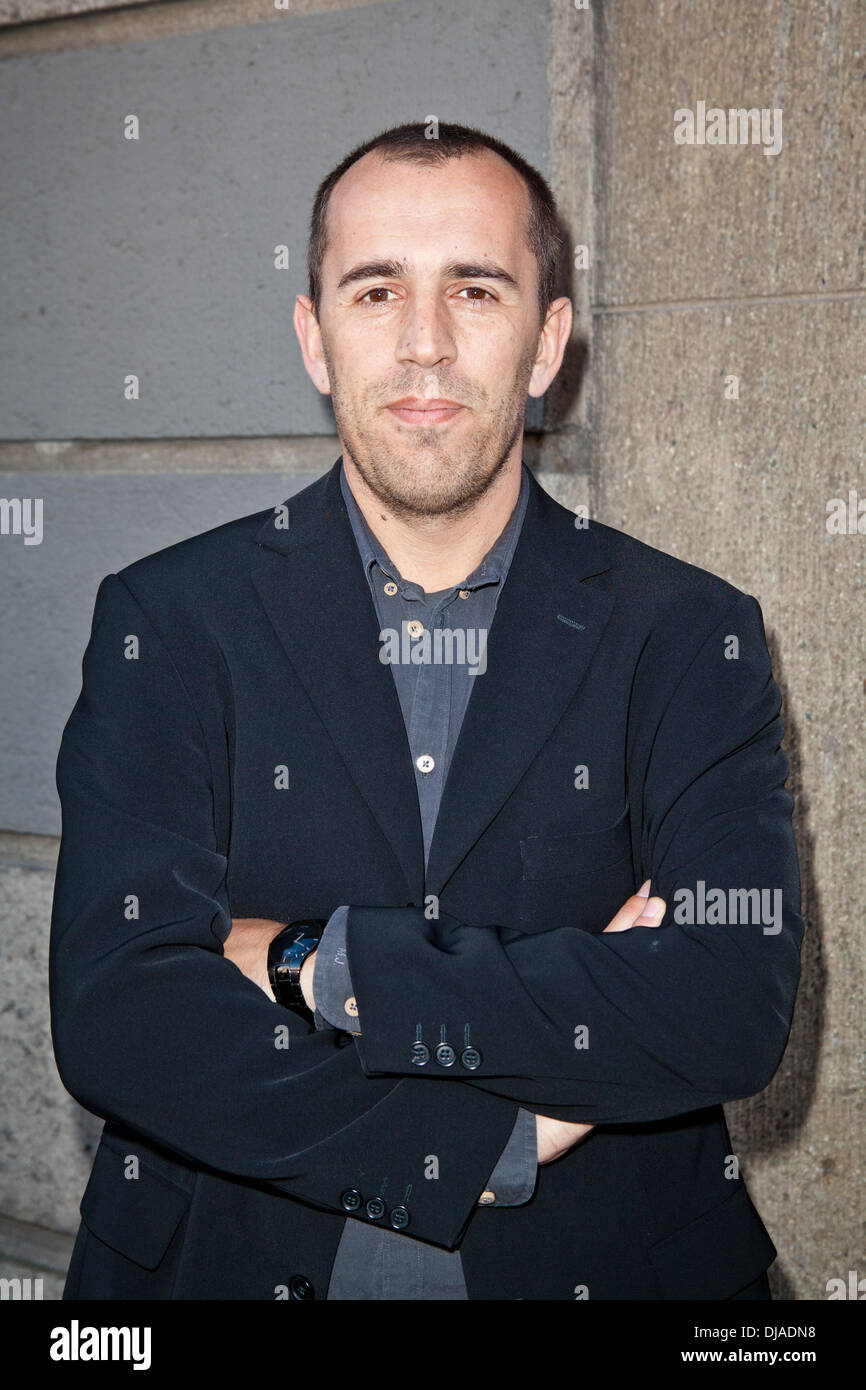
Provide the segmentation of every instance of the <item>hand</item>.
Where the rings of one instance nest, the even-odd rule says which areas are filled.
[[[256,984],[274,1001],[267,970],[268,949],[272,940],[288,924],[260,918],[232,918],[231,930],[223,945],[223,954],[248,978]]]
[[[594,1128],[593,1124],[564,1121],[536,1113],[537,1157],[539,1166],[553,1161],[568,1151],[578,1143]],[[657,897],[649,898],[650,880],[646,880],[637,893],[631,896],[604,930],[605,933],[624,931],[636,926],[658,927],[663,917],[666,907],[665,901]]]
[[[536,1113],[537,1162],[541,1165],[554,1161],[577,1144],[594,1128],[594,1124],[588,1124],[562,1121]]]

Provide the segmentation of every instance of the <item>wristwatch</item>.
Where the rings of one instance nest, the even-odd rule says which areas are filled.
[[[300,983],[301,968],[306,958],[318,945],[327,922],[316,918],[289,923],[270,943],[268,955],[268,976],[275,999],[284,1006],[302,1014],[310,1021],[314,1021],[314,1015],[305,1002]]]

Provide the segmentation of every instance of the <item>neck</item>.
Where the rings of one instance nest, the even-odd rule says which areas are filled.
[[[404,579],[419,584],[428,594],[458,585],[472,573],[502,533],[517,502],[521,483],[521,454],[518,446],[489,488],[473,507],[455,517],[448,515],[429,517],[405,518],[396,515],[367,486],[354,464],[344,452],[343,465],[347,483],[369,528]]]

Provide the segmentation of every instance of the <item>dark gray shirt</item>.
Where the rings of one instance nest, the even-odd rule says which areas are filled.
[[[340,485],[380,623],[380,658],[391,666],[414,763],[426,862],[446,778],[475,679],[482,678],[486,667],[486,640],[524,518],[530,485],[524,464],[518,501],[502,533],[478,566],[461,585],[431,594],[403,579],[370,530],[340,469]],[[459,1251],[449,1251],[394,1231],[347,1218],[332,1270],[327,1299],[464,1299],[468,1298]],[[347,1016],[344,1005],[353,995],[346,954],[346,906],[340,906],[330,917],[316,955],[313,985],[316,998],[316,1026],[359,1032],[364,1024],[360,1015]],[[521,1107],[510,1138],[488,1182],[481,1204],[500,1206],[523,1204],[533,1195],[537,1173],[536,1116]]]

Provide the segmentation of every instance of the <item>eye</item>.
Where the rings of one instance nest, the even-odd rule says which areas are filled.
[[[387,288],[389,287],[377,286],[368,291],[359,298],[359,303],[366,303],[370,306],[375,307],[382,304],[386,304],[390,301],[384,299],[378,300],[370,300],[368,296],[376,294],[390,294],[394,292]]]
[[[489,291],[483,287],[479,286],[469,286],[459,292],[460,296],[466,292],[477,292],[486,297],[486,299],[471,299],[467,302],[479,303],[483,303],[487,300],[494,300],[495,296]]]

